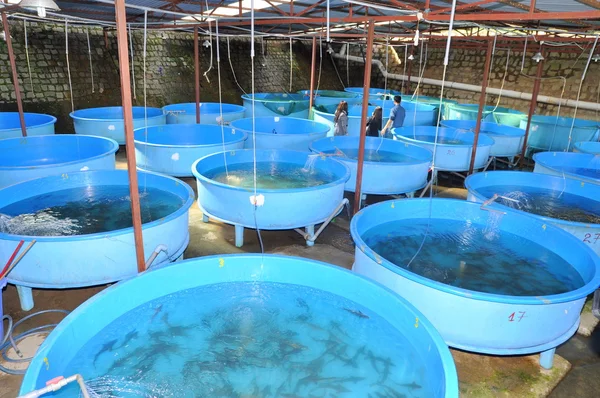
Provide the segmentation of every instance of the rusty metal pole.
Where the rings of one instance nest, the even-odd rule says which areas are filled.
[[[316,57],[316,37],[313,37],[312,42],[312,53],[311,70],[310,79],[309,102],[309,118],[311,114],[312,116],[313,98],[314,98],[313,94],[315,82]]]
[[[488,41],[485,64],[483,74],[482,90],[481,91],[477,116],[474,134],[474,138],[472,150],[469,170],[468,175],[472,174],[474,170],[474,166],[480,132],[481,125],[481,121],[483,114],[483,110],[485,106],[486,98],[486,89],[487,91],[489,73],[491,65],[491,58],[493,50],[493,41]]]
[[[129,180],[129,185],[134,236],[138,272],[145,272],[145,263],[142,228],[139,191],[138,188],[138,179],[136,167],[135,148],[133,133],[132,100],[131,93],[131,83],[129,62],[127,29],[126,24],[126,17],[125,0],[115,0],[116,24],[120,78],[126,147],[127,165]]]
[[[12,46],[12,41],[10,35],[10,31],[7,17],[5,12],[2,12],[1,15],[3,27],[5,35],[8,52],[9,60],[11,66],[12,74],[13,84],[17,105],[22,136],[25,137],[27,136],[26,127],[22,102],[19,83],[18,78],[18,74],[16,66],[16,63]]]
[[[541,77],[543,69],[543,60],[538,62],[536,74],[529,111],[527,121],[521,154],[520,161],[520,167],[523,167],[527,146],[529,133],[530,131],[531,120],[536,108],[537,104],[537,98],[539,93],[541,82]],[[540,48],[540,52],[542,51]]]
[[[358,154],[357,165],[357,170],[356,185],[354,201],[354,209],[353,214],[356,214],[360,210],[361,194],[362,178],[364,161],[364,157],[366,134],[366,124],[368,108],[368,101],[362,100],[362,111]],[[373,20],[370,20],[369,23],[367,39],[367,50],[364,73],[363,96],[364,99],[369,98],[369,94],[371,75],[372,64],[373,44],[375,24]]]
[[[200,122],[200,77],[199,62],[199,58],[198,27],[194,27],[194,56],[195,78],[195,90],[196,112],[196,123],[199,124]]]

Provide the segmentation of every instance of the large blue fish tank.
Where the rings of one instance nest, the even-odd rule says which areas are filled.
[[[490,150],[490,156],[497,157],[504,157],[513,158],[521,153],[522,149],[525,132],[523,129],[508,126],[490,122],[481,122],[480,127],[480,135],[486,135],[493,139],[494,143]],[[440,126],[469,131],[474,133],[476,126],[476,120],[444,120],[440,122]]]
[[[412,199],[381,202],[363,209],[351,221],[351,233],[356,245],[354,272],[372,279],[395,291],[410,302],[428,318],[440,333],[448,345],[462,350],[495,355],[521,355],[541,352],[540,363],[544,368],[551,368],[556,347],[566,341],[576,332],[585,300],[600,284],[600,258],[578,239],[557,227],[529,215],[497,206],[450,199]]]
[[[245,94],[241,96],[245,109],[245,118],[268,116],[283,116],[301,118],[309,118],[309,99],[302,94],[292,93],[255,93],[254,96],[251,94]],[[254,115],[252,111],[254,105]]]
[[[519,127],[521,122],[525,116],[527,115],[520,111],[504,107],[500,107],[490,105],[484,106],[482,114],[482,121],[515,127]],[[449,120],[477,120],[479,105],[477,104],[450,104],[445,107],[444,119]]]
[[[600,155],[600,142],[596,141],[584,141],[582,142],[578,142],[574,144],[573,148],[573,152],[587,153],[590,154],[596,155]]]
[[[536,151],[567,151],[573,149],[573,143],[584,141],[591,141],[598,136],[599,122],[595,121],[580,119],[567,118],[552,116],[543,116],[536,115],[532,116],[527,144],[529,149]],[[527,117],[520,122],[520,128],[525,129],[527,125]]]
[[[132,224],[128,174],[126,170],[105,170],[67,173],[40,178],[13,185],[0,190],[0,253],[12,253],[21,240],[28,242],[37,241],[9,275],[8,282],[17,286],[22,309],[28,310],[34,307],[31,288],[62,289],[99,285],[117,281],[137,273],[134,237]],[[191,188],[179,180],[159,174],[138,172],[144,247],[144,252],[149,255],[162,244],[162,249],[153,264],[167,263],[179,259],[189,242],[188,222],[188,211],[195,197]]]
[[[146,170],[178,177],[192,177],[192,164],[199,158],[218,152],[243,149],[247,136],[244,132],[237,131],[230,127],[221,125],[199,124],[170,124],[138,129],[134,132],[137,169]]]
[[[420,125],[430,126],[434,125],[435,115],[435,108],[428,105],[403,102],[402,105],[406,110],[404,125],[407,126]],[[359,137],[360,133],[362,118],[362,105],[354,105],[349,107],[348,112],[348,135]],[[329,135],[333,137],[335,112],[337,106],[322,107],[323,110],[314,110],[313,117],[315,121],[329,125],[331,129]],[[389,118],[393,105],[390,101],[385,101],[385,105],[382,109],[383,126]],[[371,116],[376,108],[376,105],[368,106],[368,112],[367,119]]]
[[[125,145],[125,137],[123,111],[121,106],[106,107],[82,109],[71,112],[70,115],[73,121],[76,134],[101,136],[113,139],[120,145]],[[136,129],[146,126],[161,125],[166,123],[166,117],[163,113],[162,109],[156,108],[137,106],[132,107],[133,123],[133,128]]]
[[[259,396],[266,397],[309,396],[364,397],[371,395],[458,398],[458,383],[456,369],[449,349],[429,321],[406,300],[378,284],[338,267],[302,258],[272,255],[244,254],[201,257],[153,270],[110,287],[87,301],[64,319],[47,338],[30,364],[21,386],[20,395],[45,387],[48,380],[77,373],[81,375],[91,395],[109,391],[120,396],[184,396],[221,397]],[[74,382],[51,395],[57,398],[79,396],[79,386]]]
[[[580,241],[585,243],[600,256],[600,185],[587,183],[566,177],[525,172],[496,171],[470,175],[464,183],[468,191],[468,200],[480,202],[491,201],[505,208],[509,208],[532,214],[547,224],[553,224],[571,233]]]
[[[246,150],[210,155],[195,162],[193,166],[193,173],[197,181],[198,205],[204,215],[204,222],[210,218],[234,225],[236,246],[241,247],[243,243],[244,228],[263,230],[284,230],[295,229],[303,234],[308,245],[312,246],[317,236],[314,232],[314,225],[330,220],[341,211],[347,202],[344,198],[344,186],[351,173],[345,165],[328,157],[322,158],[306,152],[283,150]],[[254,172],[256,164],[256,191]],[[304,232],[298,228],[306,228]]]
[[[314,98],[313,106],[318,110],[323,110],[320,108],[324,107],[337,106],[342,101],[346,101],[350,106],[362,103],[362,96],[357,93],[345,92],[346,91],[324,90],[313,90]],[[297,93],[303,95],[307,100],[309,97],[310,90],[302,90]]]
[[[5,139],[0,140],[0,188],[28,180],[52,175],[56,175],[78,171],[97,170],[109,170],[115,168],[115,154],[119,148],[118,144],[113,140],[105,137],[70,135],[47,135]]]
[[[402,101],[405,101],[421,103],[433,106],[437,109],[438,113],[436,115],[436,121],[440,111],[441,111],[441,116],[443,116],[446,105],[453,104],[457,104],[458,101],[445,98],[442,99],[441,108],[440,107],[440,98],[438,97],[415,95],[402,95]]]
[[[472,150],[474,143],[475,135],[471,132],[451,128],[418,126],[391,129],[395,139],[404,142],[417,145],[434,153],[434,163],[436,170],[444,171],[461,172],[469,171],[472,155]],[[474,170],[486,168],[489,161],[491,149],[494,144],[494,140],[488,136],[481,134],[478,140],[474,164]]]
[[[200,124],[207,124],[211,125],[220,124],[228,124],[233,121],[244,117],[245,108],[239,105],[223,103],[200,103]],[[165,106],[162,109],[166,116],[166,124],[196,124],[196,103],[179,103]]]
[[[373,101],[394,99],[392,98],[397,95],[400,96],[401,92],[395,90],[380,88],[370,88],[368,91],[368,100],[369,102]],[[344,91],[357,94],[362,97],[364,92],[364,87],[345,87]]]
[[[24,113],[25,124],[27,136],[49,135],[55,133],[55,124],[57,120],[56,117],[47,114],[29,113]],[[18,112],[0,112],[0,139],[22,137],[22,133],[20,120]]]
[[[427,184],[427,178],[432,159],[432,153],[426,149],[413,145],[383,138],[366,137],[361,190],[362,194],[408,194],[412,195]],[[345,185],[345,190],[354,192],[356,188],[359,137],[338,136],[321,139],[312,143],[311,148],[317,154],[327,156],[332,156],[347,166],[351,172],[350,178]]]
[[[600,156],[584,153],[560,152],[541,152],[535,154],[533,158],[535,162],[534,172],[539,173],[571,178],[590,183],[600,184]]]
[[[284,149],[291,150],[308,151],[310,143],[326,136],[330,130],[330,126],[326,124],[306,119],[286,117],[280,117],[264,116],[266,117],[247,118],[238,120],[232,123],[231,127],[248,135],[248,139],[246,142],[246,148],[254,148],[254,144],[257,149]],[[254,131],[255,138],[253,141],[253,132]]]

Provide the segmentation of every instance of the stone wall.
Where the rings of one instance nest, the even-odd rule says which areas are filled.
[[[582,53],[575,54],[552,52],[546,53],[545,57],[540,94],[556,97],[560,98],[564,87],[563,99],[576,99],[583,70],[587,61],[589,47]],[[447,70],[446,81],[481,85],[485,58],[485,51],[453,49],[450,55],[450,60]],[[533,52],[527,52],[521,74],[523,54],[511,51],[503,89],[532,93],[537,64],[531,58]],[[420,64],[420,48],[415,50],[411,76],[418,76],[424,64],[423,77],[442,80],[444,49],[429,49]],[[591,62],[579,97],[581,101],[597,102],[600,88],[600,63]],[[489,87],[500,88],[505,74],[507,58],[507,50],[497,49],[494,55],[490,76]],[[404,48],[400,47],[395,50],[389,47],[388,62],[390,73],[404,74]],[[480,93],[446,88],[443,96],[466,103],[478,103]],[[501,97],[498,105],[528,112],[530,101]],[[362,85],[363,63],[350,62],[349,68],[351,73],[350,84]],[[537,103],[536,114],[556,115],[558,110],[556,105]],[[378,67],[373,65],[371,85],[377,87],[384,87],[384,77]],[[440,87],[430,85],[420,85],[419,95],[440,96]],[[588,111],[579,109],[576,117],[598,120],[600,112]],[[376,46],[374,56],[385,65],[385,46]],[[365,50],[357,45],[350,45],[351,55],[363,56]],[[574,108],[562,106],[560,112],[560,116],[573,117]],[[387,84],[389,88],[400,90],[403,86],[400,80],[388,80]],[[346,72],[346,61],[338,58],[337,63],[344,77]],[[499,96],[488,95],[486,105],[496,105]],[[417,85],[414,81],[410,86],[414,91]]]
[[[72,123],[68,115],[71,111],[71,98],[68,81],[64,25],[28,23],[27,28],[30,75],[25,51],[23,21],[14,22],[10,23],[25,112],[49,113],[58,117],[56,132],[73,132]],[[69,26],[69,60],[75,109],[120,105],[121,99],[116,32],[108,31],[106,40],[102,28],[90,28],[89,33],[94,85],[92,81],[86,33],[88,28]],[[184,32],[148,32],[146,66],[147,105],[160,107],[170,103],[195,101],[193,34]],[[287,92],[308,89],[310,85],[311,43],[306,41],[294,41],[292,64],[293,71],[292,86],[290,91],[290,63],[289,40],[260,40],[255,41],[255,92]],[[229,52],[226,39],[220,38],[221,76],[221,93],[223,102],[241,104],[242,89],[249,92],[251,88],[250,40],[245,38],[234,38],[230,40]],[[218,102],[219,96],[216,51],[216,41],[213,35],[213,47],[201,46],[201,102]],[[16,105],[5,41],[0,41],[0,111],[16,111]],[[132,35],[134,59],[135,91],[134,105],[143,105],[143,31],[134,31]],[[343,89],[333,68],[330,57],[323,57],[320,89]],[[209,69],[211,49],[213,53],[212,68],[205,79],[202,75]],[[236,84],[232,71],[232,65],[241,88]],[[200,43],[209,38],[200,36]],[[232,55],[230,65],[228,52]]]

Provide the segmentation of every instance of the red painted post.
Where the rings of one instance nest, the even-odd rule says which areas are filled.
[[[537,102],[537,98],[539,93],[541,82],[541,77],[543,69],[543,60],[540,60],[537,66],[536,76],[532,93],[532,99],[531,99],[527,122],[521,155],[520,162],[520,167],[523,167],[525,157],[529,134],[530,130],[531,120],[536,108]],[[542,52],[541,48],[539,52]]]
[[[195,78],[195,91],[196,113],[196,123],[200,125],[200,73],[199,58],[198,27],[194,27],[194,56]]]
[[[12,72],[13,86],[15,94],[19,116],[20,125],[23,138],[27,136],[26,127],[22,102],[19,83],[18,78],[18,73],[16,67],[16,63],[12,46],[12,40],[10,36],[10,31],[7,17],[5,12],[1,12],[1,17],[7,45],[9,60],[11,67]]]
[[[310,79],[309,102],[309,115],[312,115],[313,100],[314,96],[313,94],[315,83],[316,56],[316,37],[313,37],[312,42],[312,53],[311,70]]]

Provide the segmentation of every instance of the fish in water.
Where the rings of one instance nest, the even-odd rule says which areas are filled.
[[[355,310],[347,308],[344,308],[344,310],[360,318],[365,319],[369,319],[370,317],[359,310]]]
[[[414,382],[410,383],[398,384],[398,386],[410,389],[411,390],[421,389],[423,387],[413,381]]]
[[[154,321],[154,320],[156,317],[162,310],[163,305],[161,303],[155,310],[150,320],[150,322]]]
[[[134,330],[130,332],[126,334],[126,335],[123,342],[120,347],[124,347],[128,345],[133,339],[137,338],[139,334],[137,330]]]
[[[117,339],[116,339],[108,341],[104,344],[95,356],[94,359],[93,363],[95,364],[100,355],[104,354],[103,353],[112,351],[115,346],[116,342],[117,344]]]
[[[307,303],[301,298],[297,298],[296,300],[297,304],[298,307],[303,308],[307,310],[309,310],[309,307]]]

